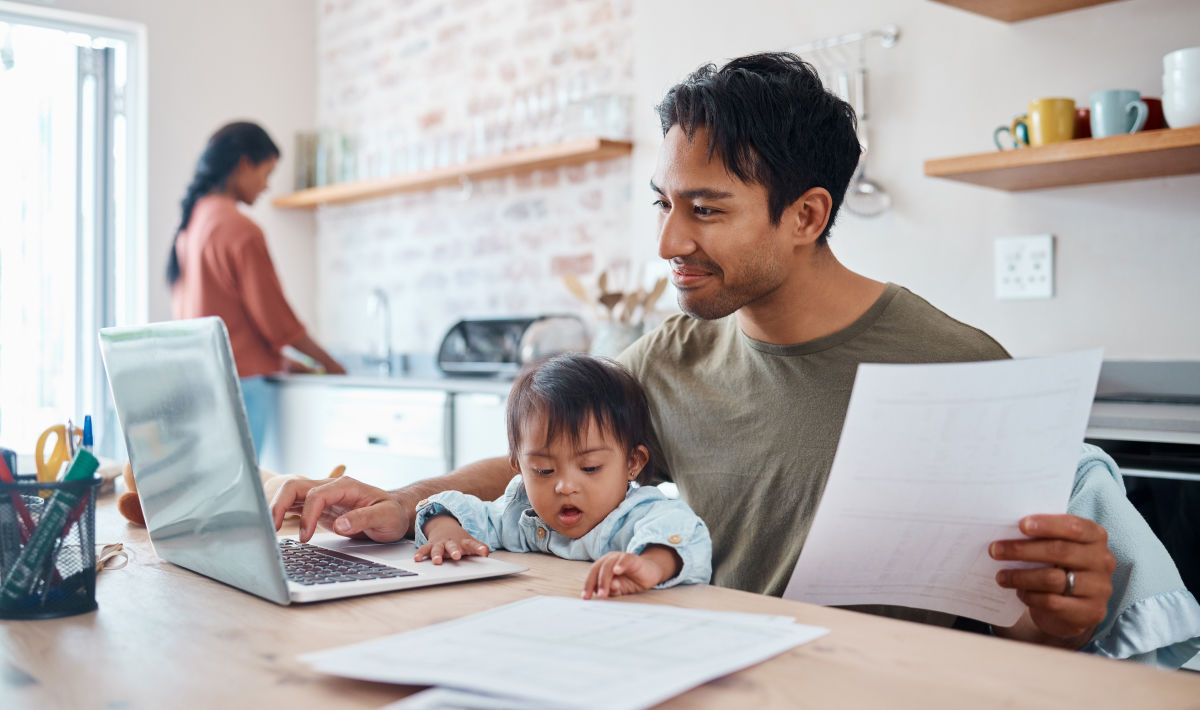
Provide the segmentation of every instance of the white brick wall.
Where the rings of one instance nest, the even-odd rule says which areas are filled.
[[[321,126],[356,136],[360,176],[370,177],[478,157],[504,149],[584,134],[623,138],[630,136],[627,96],[632,92],[632,0],[329,0],[320,5],[318,21],[318,119]],[[630,239],[631,169],[628,158],[474,183],[468,189],[446,188],[319,210],[317,285],[321,332],[335,350],[363,351],[377,330],[366,309],[371,289],[382,286],[389,294],[393,313],[393,348],[405,352],[433,353],[444,331],[458,318],[585,311],[567,294],[558,277],[565,272],[590,277],[609,264],[628,260]]]

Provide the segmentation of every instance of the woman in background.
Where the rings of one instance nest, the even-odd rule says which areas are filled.
[[[256,452],[261,450],[266,424],[272,408],[271,391],[263,376],[285,370],[311,372],[309,368],[283,355],[282,349],[288,345],[315,360],[327,373],[344,374],[346,370],[309,336],[304,325],[298,320],[287,301],[272,262],[261,228],[238,209],[238,202],[252,205],[265,189],[281,153],[263,128],[250,122],[235,122],[222,127],[208,141],[181,204],[182,214],[168,262],[167,278],[170,285],[174,318],[180,319],[213,316],[221,316],[228,330]]]

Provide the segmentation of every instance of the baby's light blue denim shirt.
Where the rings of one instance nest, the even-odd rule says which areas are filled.
[[[415,533],[417,547],[428,542],[422,528],[430,518],[446,512],[455,517],[469,534],[492,549],[501,549],[518,552],[545,552],[565,559],[595,561],[608,552],[621,551],[639,554],[647,545],[656,544],[673,548],[683,562],[678,575],[656,586],[665,589],[679,584],[708,583],[711,578],[712,545],[707,526],[683,501],[668,498],[656,487],[630,487],[623,502],[583,537],[573,539],[556,532],[534,512],[520,476],[515,476],[499,499],[487,503],[474,496],[453,490],[436,494],[418,504]]]

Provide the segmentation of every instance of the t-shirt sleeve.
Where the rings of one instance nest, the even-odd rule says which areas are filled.
[[[275,351],[279,351],[285,346],[293,343],[305,333],[306,329],[296,316],[287,301],[261,231],[255,227],[256,232],[243,242],[238,249],[238,287],[246,312],[256,328]]]

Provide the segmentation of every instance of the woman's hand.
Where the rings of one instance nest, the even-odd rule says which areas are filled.
[[[1029,539],[997,541],[988,550],[993,559],[1043,563],[1049,566],[1026,569],[1005,569],[997,573],[996,582],[1003,587],[1015,589],[1020,599],[1028,608],[1018,624],[1008,629],[995,629],[997,635],[1045,644],[1077,649],[1086,644],[1107,613],[1107,604],[1112,592],[1112,576],[1116,562],[1107,545],[1107,531],[1101,526],[1087,518],[1065,515],[1029,515],[1019,522],[1020,529]]]
[[[316,370],[297,360],[286,356],[283,356],[285,373],[294,374],[317,374]]]
[[[464,556],[476,555],[486,557],[490,551],[488,546],[472,537],[455,518],[449,515],[439,515],[428,520],[423,529],[429,541],[417,550],[413,560],[420,562],[430,557],[435,565],[441,565],[445,556],[457,561]]]
[[[595,561],[589,570],[582,594],[583,599],[614,597],[636,593],[650,589],[678,574],[682,564],[673,549],[659,545],[650,545],[640,555],[626,552],[610,552]]]

